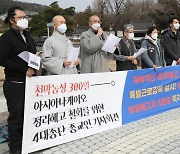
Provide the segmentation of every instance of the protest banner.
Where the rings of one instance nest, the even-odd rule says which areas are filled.
[[[74,140],[117,127],[120,127],[122,124],[121,109],[121,105],[123,90],[124,87],[123,82],[125,82],[126,72],[122,73],[113,72],[115,73],[101,73],[93,74],[71,75],[59,75],[39,77],[32,77],[26,79],[26,89],[25,112],[24,122],[23,141],[23,154],[25,154]]]
[[[169,110],[178,107],[180,107],[180,68],[179,66],[175,66],[173,67],[166,67],[158,68],[157,72],[152,69],[146,69],[138,71],[128,71],[124,90],[122,106],[122,112],[123,124],[129,123],[143,118]]]
[[[122,124],[126,124],[153,115],[175,108],[180,107],[180,66],[172,66],[170,67],[166,67],[160,68],[156,71],[152,69],[137,70],[103,73],[82,74],[70,75],[58,75],[26,78],[26,89],[25,112],[23,138],[23,154],[25,154],[61,144],[111,129],[122,126]]]

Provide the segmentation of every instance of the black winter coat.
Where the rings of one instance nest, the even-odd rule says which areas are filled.
[[[8,31],[3,34],[0,38],[0,66],[1,66],[5,67],[5,76],[6,80],[13,81],[19,81],[24,82],[26,77],[26,73],[28,69],[28,64],[18,56],[21,52],[26,51],[36,54],[36,45],[34,41],[25,30],[23,33],[26,39],[26,43],[23,39],[19,31],[16,30],[12,28],[11,27]]]
[[[164,50],[165,58],[167,65],[172,65],[173,60],[177,60],[176,61],[180,58],[180,33],[179,31],[176,35],[170,30],[165,33],[163,42],[164,44]]]

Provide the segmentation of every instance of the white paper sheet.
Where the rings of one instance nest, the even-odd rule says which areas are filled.
[[[28,63],[29,61],[29,53],[26,51],[22,52],[18,55],[18,56]]]
[[[138,51],[138,52],[135,53],[134,56],[136,58],[146,51],[148,50],[144,48],[140,48]]]
[[[177,61],[173,60],[172,65],[172,66],[176,66],[177,65]]]
[[[28,63],[28,66],[37,70],[39,70],[41,58],[38,56],[27,51],[22,51],[24,52],[21,52],[18,56]]]
[[[114,52],[118,44],[121,39],[112,34],[110,34],[107,39],[105,43],[102,48],[102,50],[112,53]]]
[[[80,49],[81,48],[77,48],[73,47],[71,49],[68,57],[68,61],[71,61],[73,63],[68,67],[73,67],[74,65],[73,64],[78,58],[79,53]]]

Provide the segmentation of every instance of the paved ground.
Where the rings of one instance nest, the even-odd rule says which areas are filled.
[[[64,144],[48,149],[38,152],[32,154],[180,154],[180,108],[178,108],[173,110],[160,114],[141,120],[125,125],[121,127],[100,133],[81,139]],[[0,154],[8,154],[8,148],[7,143],[2,143],[4,144],[0,144]],[[0,113],[0,124],[2,121],[2,113]],[[7,116],[7,112],[5,112],[5,116]]]

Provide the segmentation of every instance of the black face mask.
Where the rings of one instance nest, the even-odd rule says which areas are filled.
[[[95,36],[98,32],[99,31],[93,31],[95,34]]]

